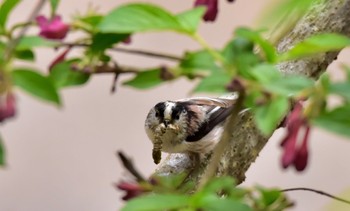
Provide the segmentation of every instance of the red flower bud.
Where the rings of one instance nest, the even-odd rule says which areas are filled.
[[[13,94],[11,93],[5,93],[4,95],[0,96],[0,122],[2,122],[6,119],[15,116],[16,111],[15,104],[15,98]]]
[[[204,21],[214,21],[216,18],[218,11],[218,0],[196,0],[194,5],[195,7],[200,6],[206,6],[207,8],[207,9],[203,17]]]
[[[40,32],[39,35],[48,39],[63,39],[66,35],[69,30],[69,25],[63,23],[60,16],[56,16],[49,20],[46,17],[42,16],[37,16],[36,18],[37,24],[38,24],[40,28]]]
[[[140,195],[145,192],[145,189],[141,186],[139,184],[135,183],[125,182],[123,181],[118,184],[115,186],[119,189],[125,191],[125,195],[121,198],[126,201],[130,199],[134,198]]]
[[[63,52],[56,57],[49,66],[49,70],[50,72],[55,65],[64,61],[66,56],[71,49],[71,46],[69,47]]]
[[[286,168],[292,164],[294,165],[297,171],[302,171],[306,168],[308,159],[308,149],[307,145],[309,134],[310,128],[305,118],[302,113],[303,108],[301,103],[297,102],[294,107],[292,111],[286,119],[286,123],[287,133],[285,137],[282,141],[281,145],[283,148],[283,154],[281,159],[283,168]],[[298,139],[298,134],[301,128],[305,128],[305,132],[304,137],[300,146],[297,145]]]
[[[303,140],[302,144],[296,154],[296,157],[294,161],[294,165],[297,171],[302,171],[306,168],[308,161],[308,141],[310,129],[309,125],[306,129]]]

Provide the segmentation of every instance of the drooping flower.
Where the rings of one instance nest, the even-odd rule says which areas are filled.
[[[215,21],[218,11],[218,0],[196,0],[194,5],[195,7],[200,6],[205,6],[207,8],[205,13],[203,17],[203,20],[208,22],[209,21]]]
[[[306,168],[308,160],[308,144],[310,129],[310,127],[307,121],[302,112],[303,110],[302,104],[299,102],[297,102],[294,107],[292,111],[288,116],[286,120],[287,133],[282,142],[281,145],[283,148],[282,160],[281,158],[283,168],[286,168],[293,164],[297,171],[302,171]],[[302,143],[298,143],[298,135],[302,129],[304,130],[304,134],[303,138]]]
[[[0,96],[0,122],[2,122],[9,118],[11,118],[15,116],[16,112],[16,103],[15,96],[10,92],[6,92],[6,93]]]
[[[50,20],[45,17],[41,15],[36,17],[37,24],[38,24],[40,28],[40,32],[39,35],[48,39],[64,39],[67,34],[69,30],[69,25],[66,24],[62,22],[61,17],[57,15],[55,16]]]

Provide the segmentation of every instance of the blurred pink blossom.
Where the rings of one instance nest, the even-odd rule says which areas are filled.
[[[36,19],[37,23],[40,28],[40,32],[39,35],[48,39],[64,39],[67,34],[69,30],[69,25],[66,24],[62,22],[61,18],[62,17],[57,15],[55,16],[50,20],[45,17],[41,15],[42,16],[37,16]]]
[[[0,122],[2,122],[9,118],[11,118],[15,116],[16,112],[16,105],[15,96],[10,92],[8,92],[0,96]]]
[[[200,6],[206,6],[207,8],[207,9],[203,17],[204,21],[215,21],[218,11],[218,0],[196,0],[194,5],[195,7]]]

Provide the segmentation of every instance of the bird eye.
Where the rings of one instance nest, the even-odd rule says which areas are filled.
[[[159,112],[157,111],[156,110],[155,116],[158,117],[159,116]]]
[[[179,120],[180,116],[179,114],[174,117],[176,118],[174,119]]]

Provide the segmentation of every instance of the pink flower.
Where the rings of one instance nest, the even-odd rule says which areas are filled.
[[[218,0],[196,0],[194,5],[195,7],[200,6],[206,6],[207,8],[206,12],[203,17],[204,21],[214,21],[216,18],[218,11]]]
[[[40,32],[39,35],[48,39],[63,39],[66,35],[69,30],[69,25],[66,24],[62,22],[61,17],[56,15],[55,17],[54,17],[50,20],[43,16],[37,16],[36,18],[37,24],[38,24],[40,28]]]
[[[10,92],[8,92],[3,95],[0,96],[0,122],[2,122],[7,119],[10,118],[14,117],[16,112],[15,104],[15,102],[16,104],[14,95]]]
[[[293,164],[297,171],[302,171],[306,168],[308,160],[308,143],[310,128],[305,118],[302,114],[303,107],[301,103],[297,102],[294,107],[292,111],[288,116],[286,120],[287,133],[282,142],[281,145],[283,148],[282,160],[281,158],[283,169]],[[305,131],[301,146],[297,145],[298,143],[298,134],[303,127]]]

